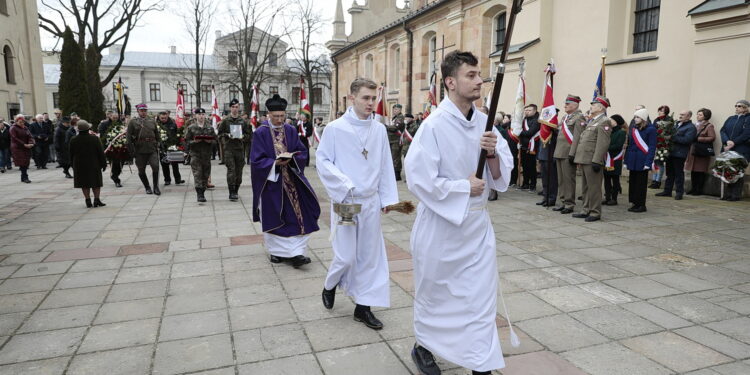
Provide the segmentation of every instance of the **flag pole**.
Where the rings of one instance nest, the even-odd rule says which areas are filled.
[[[492,131],[494,123],[494,116],[497,111],[500,93],[505,73],[505,64],[517,15],[521,10],[523,0],[513,0],[511,11],[500,59],[500,64],[497,71],[495,79],[495,83],[493,88],[489,114],[486,121],[485,131]],[[475,174],[477,178],[482,179],[486,163],[487,151],[483,148],[480,153],[477,169]]]

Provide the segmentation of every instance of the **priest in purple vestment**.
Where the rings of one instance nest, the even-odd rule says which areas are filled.
[[[295,268],[310,263],[310,258],[306,256],[307,245],[311,233],[320,230],[317,221],[320,215],[320,206],[316,195],[304,174],[304,169],[308,155],[308,150],[301,142],[296,128],[285,124],[287,101],[277,94],[266,101],[270,125],[262,125],[255,131],[251,148],[251,174],[253,193],[253,222],[261,222],[266,246],[272,263],[290,262]]]

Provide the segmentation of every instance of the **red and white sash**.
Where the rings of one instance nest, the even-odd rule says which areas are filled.
[[[408,129],[405,129],[402,136],[402,143],[404,138],[410,142],[414,141],[412,136],[409,132]]]
[[[614,169],[614,162],[617,161],[622,160],[624,157],[624,150],[621,150],[621,152],[613,158],[610,156],[609,151],[606,155],[606,159],[605,163],[607,168],[610,169]]]
[[[540,132],[538,132],[530,139],[528,148],[529,150],[529,152],[533,152],[537,151],[535,149],[536,141],[540,139]]]
[[[562,125],[561,127],[563,134],[565,138],[569,144],[572,144],[573,140],[573,135],[566,124],[568,119],[569,115],[566,115]]]
[[[644,154],[648,154],[649,152],[649,148],[645,141],[642,138],[638,129],[633,129],[631,132],[633,140],[635,144]]]

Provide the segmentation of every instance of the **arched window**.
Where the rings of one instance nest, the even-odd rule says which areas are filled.
[[[391,57],[390,76],[390,89],[395,90],[399,90],[400,86],[400,47],[396,44],[392,49]]]
[[[370,79],[374,79],[373,68],[374,70],[373,56],[372,54],[368,54],[365,59],[365,77]]]
[[[10,46],[6,45],[3,49],[3,57],[5,68],[6,82],[10,84],[15,84],[16,82],[15,78],[14,65],[14,60],[13,62],[14,57]]]
[[[506,31],[506,13],[504,12],[495,17],[494,23],[494,41],[495,39],[494,48],[495,52],[501,51],[504,47],[504,42]]]

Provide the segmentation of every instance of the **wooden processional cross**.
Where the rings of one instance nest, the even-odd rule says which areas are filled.
[[[445,44],[445,37],[443,34],[441,37],[442,48],[437,48],[436,46],[435,52],[437,55],[437,51],[441,51],[441,62],[444,60],[445,50],[452,47],[453,47],[457,46],[454,44],[447,46]],[[440,90],[440,99],[441,101],[444,97],[444,86],[441,84],[439,84]],[[438,67],[434,66],[434,70],[437,72],[437,68]],[[433,61],[433,63],[435,66],[436,61]],[[439,82],[442,82],[442,77],[441,75],[441,79]],[[436,82],[437,85],[439,83],[437,82]]]

